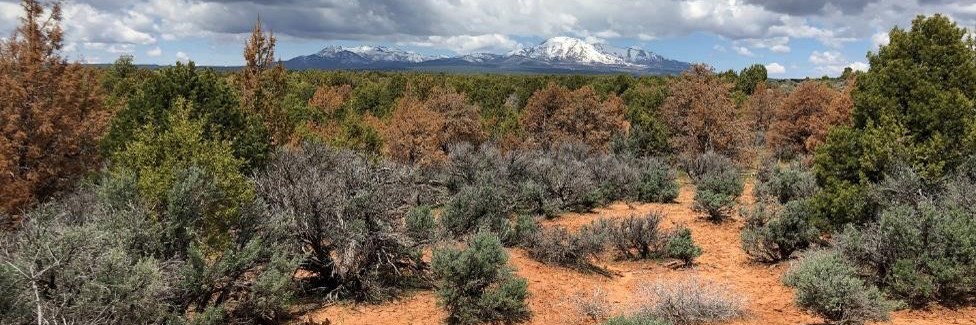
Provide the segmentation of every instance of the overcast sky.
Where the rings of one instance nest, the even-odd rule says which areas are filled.
[[[846,67],[866,68],[865,54],[888,40],[886,32],[894,26],[909,26],[912,18],[920,14],[944,13],[964,26],[976,26],[976,0],[543,0],[209,0],[69,0],[65,2],[66,49],[70,58],[91,62],[110,62],[122,54],[133,54],[138,63],[170,64],[187,58],[206,65],[241,65],[241,49],[245,36],[259,16],[279,37],[278,53],[284,59],[315,52],[330,44],[350,45],[361,44],[390,45],[422,53],[440,55],[481,52],[503,53],[535,44],[552,36],[572,36],[619,46],[638,46],[678,60],[709,63],[719,69],[739,69],[754,62],[767,65],[772,77],[794,77],[836,75]],[[0,35],[10,35],[21,12],[17,0],[0,0]]]

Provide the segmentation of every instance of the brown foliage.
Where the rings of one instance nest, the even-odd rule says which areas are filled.
[[[63,32],[60,26],[62,16],[59,3],[47,10],[35,0],[23,0],[22,5],[26,15],[10,39],[0,44],[0,212],[17,213],[32,204],[67,188],[98,162],[97,142],[104,132],[109,113],[102,104],[102,95],[94,72],[76,64],[69,64],[59,54],[62,48]]]
[[[661,108],[662,115],[671,132],[672,147],[680,151],[679,154],[686,160],[709,151],[713,151],[729,157],[739,157],[740,146],[745,138],[744,128],[730,96],[732,85],[718,77],[711,68],[705,65],[697,64],[680,76],[669,81],[670,96],[666,98]]]
[[[533,147],[545,147],[572,142],[582,142],[597,150],[606,151],[612,138],[617,132],[626,132],[629,126],[626,120],[623,100],[614,95],[601,102],[597,94],[589,86],[572,91],[567,88],[550,83],[546,88],[536,91],[528,101],[519,122],[526,136],[526,145]]]
[[[768,143],[778,155],[811,154],[826,138],[827,134],[832,127],[849,121],[853,104],[848,91],[842,92],[832,89],[829,85],[815,81],[807,81],[800,84],[782,103],[776,110],[774,114],[774,120],[768,134]]]
[[[244,52],[245,66],[241,71],[237,80],[241,92],[240,101],[241,107],[246,111],[261,117],[265,127],[272,137],[273,143],[280,144],[289,139],[292,129],[292,125],[281,102],[286,90],[286,73],[280,62],[276,63],[275,54],[276,37],[271,33],[265,34],[262,30],[261,23],[259,20],[254,28],[250,37],[245,46]]]
[[[323,86],[318,88],[308,103],[309,106],[318,109],[324,114],[331,117],[335,115],[343,107],[350,97],[352,89],[350,85],[343,85],[338,87],[330,86]]]
[[[784,96],[783,92],[777,87],[768,87],[765,82],[758,84],[754,91],[745,104],[745,119],[752,136],[754,145],[763,145],[766,140],[766,134],[774,120],[774,115],[777,108],[783,100]]]
[[[468,104],[466,96],[450,89],[434,87],[425,101],[409,95],[398,100],[394,111],[387,122],[381,127],[384,144],[383,152],[386,156],[403,163],[435,164],[444,160],[450,145],[460,143],[468,143],[479,144],[484,140],[478,106]]]

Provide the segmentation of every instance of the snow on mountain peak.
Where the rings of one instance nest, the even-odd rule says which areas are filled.
[[[429,60],[429,58],[414,52],[381,46],[362,46],[354,47],[328,46],[316,54],[321,57],[334,57],[344,52],[357,54],[367,60],[377,62],[406,62],[417,63]]]
[[[537,46],[520,50],[514,53],[516,55],[546,61],[597,64],[618,65],[626,65],[627,63],[623,58],[603,52],[594,45],[577,38],[559,36],[551,38],[542,43]]]

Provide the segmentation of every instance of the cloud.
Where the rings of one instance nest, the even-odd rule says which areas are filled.
[[[769,64],[765,65],[766,68],[768,73],[774,75],[781,75],[786,73],[786,68],[782,65],[778,63],[774,62]]]
[[[808,60],[815,65],[817,70],[824,74],[833,75],[838,75],[843,72],[843,70],[849,67],[854,70],[863,71],[867,71],[869,67],[868,63],[860,62],[849,62],[841,53],[833,51],[825,51],[823,52],[813,51]]]
[[[180,51],[178,51],[175,55],[177,61],[185,63],[189,61],[191,59],[190,58],[187,53]]]
[[[737,46],[732,46],[733,50],[740,55],[750,57],[754,57],[755,55],[752,51],[745,47]]]
[[[429,36],[425,41],[406,42],[400,44],[404,44],[427,47],[432,47],[448,49],[457,53],[466,54],[478,52],[507,52],[521,48],[521,44],[502,34],[486,34],[477,36],[465,35],[445,37],[441,36]]]
[[[876,50],[877,49],[881,46],[886,46],[890,42],[890,38],[887,32],[880,32],[875,34],[871,37],[872,43],[872,50]]]
[[[868,63],[862,62],[854,62],[847,66],[849,67],[856,71],[868,71],[870,67]]]
[[[151,57],[158,57],[162,55],[162,49],[158,46],[154,48],[147,51],[146,54]]]

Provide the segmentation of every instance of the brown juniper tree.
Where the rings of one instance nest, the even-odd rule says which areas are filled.
[[[582,142],[594,149],[603,151],[608,150],[611,138],[620,132],[625,132],[630,127],[625,119],[625,112],[623,101],[613,94],[603,102],[591,87],[583,87],[574,91],[551,82],[546,88],[536,91],[528,101],[519,120],[522,130],[526,135],[526,145],[533,147],[546,147],[565,143]]]
[[[60,24],[62,19],[61,6],[56,3],[47,8],[35,0],[24,0],[21,4],[25,14],[20,20],[20,25],[9,39],[0,43],[0,213],[18,214],[31,205],[71,186],[81,176],[98,163],[97,141],[103,134],[109,114],[102,102],[102,96],[95,72],[76,63],[70,64],[61,55],[64,34]]]
[[[706,65],[696,64],[680,76],[669,81],[669,97],[664,100],[661,111],[672,134],[671,139],[672,147],[677,149],[683,159],[693,159],[704,153],[711,151],[730,157],[738,157],[740,153],[740,145],[745,137],[744,129],[730,94],[732,85],[715,74],[712,68]]]
[[[260,19],[255,25],[244,49],[245,66],[238,75],[238,84],[240,91],[240,105],[245,111],[260,116],[271,137],[274,144],[282,144],[289,139],[292,129],[288,116],[281,101],[286,91],[286,83],[287,74],[282,64],[276,60],[275,55],[276,38],[273,33],[264,33]]]

